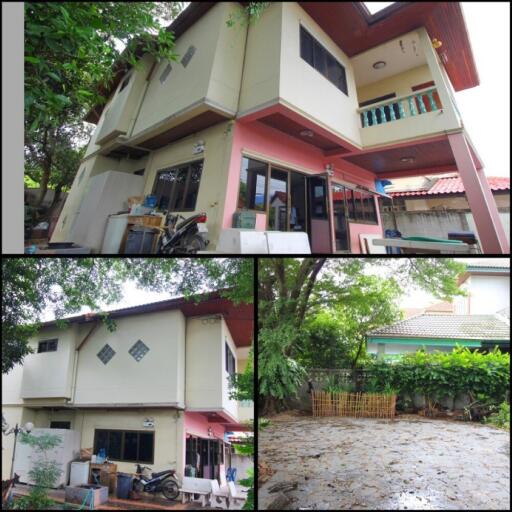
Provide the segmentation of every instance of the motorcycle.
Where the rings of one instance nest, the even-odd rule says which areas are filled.
[[[200,213],[187,218],[180,215],[173,215],[165,212],[165,228],[160,228],[162,231],[157,249],[157,253],[162,254],[186,254],[195,253],[200,250],[204,250],[210,242],[207,238],[208,232],[206,225],[207,219],[206,213]],[[181,218],[182,221],[178,223]]]
[[[144,470],[151,471],[151,468],[137,464],[136,465],[136,471],[137,477],[134,478],[133,483],[133,490],[138,493],[143,492],[157,493],[161,492],[168,500],[175,500],[179,494],[179,484],[175,475],[176,474],[175,470],[167,470],[155,473],[151,472],[151,477],[147,476]]]

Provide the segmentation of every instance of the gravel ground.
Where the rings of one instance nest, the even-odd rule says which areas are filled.
[[[259,432],[259,459],[267,463],[276,472],[258,489],[259,509],[268,509],[279,494],[289,499],[286,505],[281,502],[278,506],[289,510],[306,509],[500,509],[510,510],[509,468],[510,458],[509,433],[480,424],[428,419],[417,416],[402,416],[393,421],[373,419],[336,418],[316,418],[283,414],[270,419],[273,424]]]

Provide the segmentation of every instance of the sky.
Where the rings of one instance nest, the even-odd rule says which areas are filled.
[[[483,162],[486,176],[510,176],[510,6],[509,2],[462,2],[462,7],[480,80],[480,86],[455,93],[455,99],[468,134]],[[394,2],[364,2],[373,14]]]

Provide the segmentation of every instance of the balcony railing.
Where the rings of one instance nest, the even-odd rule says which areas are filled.
[[[391,101],[386,101],[363,108],[357,109],[361,117],[361,123],[363,128],[393,122],[407,117],[411,117],[442,109],[441,103],[435,87],[417,90],[414,94],[395,98]]]

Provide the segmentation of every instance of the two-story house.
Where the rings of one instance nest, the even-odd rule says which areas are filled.
[[[182,477],[187,464],[196,468],[203,478],[218,478],[221,465],[230,466],[230,450],[226,448],[227,433],[249,430],[241,421],[253,419],[253,403],[239,403],[229,397],[229,376],[245,367],[253,335],[253,305],[236,305],[214,292],[197,303],[178,298],[112,311],[109,315],[117,324],[115,331],[110,332],[97,314],[86,314],[69,318],[67,327],[59,328],[54,321],[44,323],[37,337],[29,341],[34,352],[2,379],[2,412],[10,425],[32,422],[37,427],[68,428],[81,432],[81,448],[93,448],[95,454],[104,448],[109,459],[116,462],[119,470],[133,472],[135,463],[150,465],[155,472],[174,467]],[[3,478],[10,474],[13,435],[3,438],[2,464]]]
[[[397,2],[372,16],[362,2],[271,2],[255,23],[227,25],[228,18],[241,5],[229,2],[192,2],[169,27],[176,35],[176,51],[182,60],[156,63],[149,55],[141,55],[139,68],[118,68],[115,83],[102,91],[109,99],[105,106],[95,106],[86,119],[98,124],[53,234],[52,242],[70,241],[88,245],[87,230],[104,230],[104,220],[91,222],[86,218],[100,207],[88,199],[90,193],[98,197],[104,184],[97,176],[117,176],[110,189],[119,192],[126,184],[126,194],[156,194],[158,208],[188,215],[205,211],[212,250],[222,229],[233,227],[233,214],[246,210],[256,213],[255,230],[307,231],[313,253],[360,252],[359,234],[383,234],[377,202],[380,179],[457,171],[462,179],[484,253],[508,253],[507,239],[477,151],[465,130],[453,93],[480,84],[461,8],[458,2]],[[279,197],[279,215],[275,214],[274,198]],[[100,206],[109,209],[108,193]],[[118,205],[112,202],[110,214],[119,210]],[[90,247],[98,252],[98,242]]]

